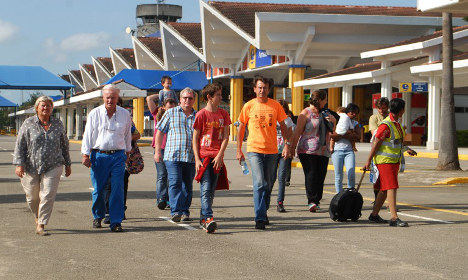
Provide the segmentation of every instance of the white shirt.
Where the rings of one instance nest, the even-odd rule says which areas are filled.
[[[338,134],[343,135],[350,129],[354,129],[354,128],[358,123],[357,121],[350,119],[348,115],[344,113],[340,113],[340,118],[337,125],[335,130]],[[352,150],[352,146],[351,142],[347,139],[343,138],[335,142],[334,150]]]
[[[92,110],[88,115],[87,121],[83,137],[81,151],[82,154],[91,155],[91,150],[95,149],[107,151],[110,150],[124,150],[128,153],[131,149],[131,131],[132,121],[129,112],[124,108],[117,106],[114,114],[109,119],[105,106],[102,105]]]
[[[354,126],[351,120],[347,114],[345,113],[339,113],[340,118],[336,126],[336,133],[341,135],[345,135],[347,131],[354,128]]]

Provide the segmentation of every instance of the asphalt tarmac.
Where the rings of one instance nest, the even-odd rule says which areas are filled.
[[[88,169],[81,165],[80,144],[71,144],[72,176],[62,178],[51,219],[46,228],[52,235],[43,237],[34,234],[34,220],[26,204],[23,190],[11,164],[15,137],[0,135],[0,279],[316,279],[468,279],[466,264],[468,248],[468,184],[438,185],[432,184],[451,177],[468,177],[467,171],[449,172],[434,171],[438,160],[431,158],[407,158],[407,171],[399,176],[398,206],[400,218],[410,224],[409,228],[396,228],[367,221],[372,208],[373,192],[367,174],[361,187],[364,203],[361,220],[355,222],[341,223],[332,221],[328,214],[328,205],[334,193],[334,180],[333,165],[329,166],[321,209],[318,213],[309,213],[303,184],[304,176],[301,168],[292,168],[291,186],[286,188],[285,213],[277,213],[276,206],[277,184],[273,191],[271,208],[268,213],[271,223],[265,231],[254,230],[252,179],[250,175],[243,175],[235,157],[235,144],[229,143],[225,158],[231,185],[229,191],[218,191],[214,200],[214,214],[219,229],[211,235],[198,228],[198,218],[200,207],[199,184],[195,182],[191,214],[194,221],[176,224],[169,221],[170,211],[157,209],[155,203],[155,185],[156,171],[152,158],[152,147],[140,147],[145,159],[145,168],[142,173],[130,177],[127,218],[123,223],[124,233],[113,233],[107,227],[93,230],[91,210],[91,184]],[[363,166],[369,150],[369,144],[358,144],[357,166]],[[390,215],[387,210],[382,210],[381,217],[388,219]],[[464,160],[460,162],[464,170],[468,169],[468,161]],[[358,180],[362,173],[356,173]]]

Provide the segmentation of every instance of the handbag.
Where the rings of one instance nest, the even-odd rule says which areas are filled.
[[[126,161],[126,169],[128,173],[133,174],[137,174],[141,172],[144,168],[144,161],[136,141],[132,141],[132,149],[129,154]]]

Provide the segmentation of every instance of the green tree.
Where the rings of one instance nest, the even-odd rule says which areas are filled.
[[[14,127],[14,119],[7,116],[9,114],[14,112],[14,108],[4,107],[5,108],[0,108],[0,129],[5,129],[8,127]]]
[[[19,106],[19,110],[22,110],[27,109],[34,106],[35,103],[38,97],[39,97],[44,94],[43,93],[39,91],[32,93],[27,101],[26,101]]]

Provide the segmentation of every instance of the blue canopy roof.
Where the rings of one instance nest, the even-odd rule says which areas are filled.
[[[65,90],[75,87],[59,77],[39,66],[12,66],[0,65],[0,89],[17,89],[60,90]]]
[[[0,107],[17,107],[18,105],[5,98],[1,96],[0,97]]]
[[[172,78],[172,84],[171,89],[179,91],[187,87],[189,87],[195,90],[201,90],[208,83],[205,72],[184,71],[186,72],[175,71],[149,70],[124,69],[105,83],[108,84],[122,79],[126,82],[139,88],[145,90],[159,90],[163,88],[160,81],[161,81],[162,76],[166,75]]]

